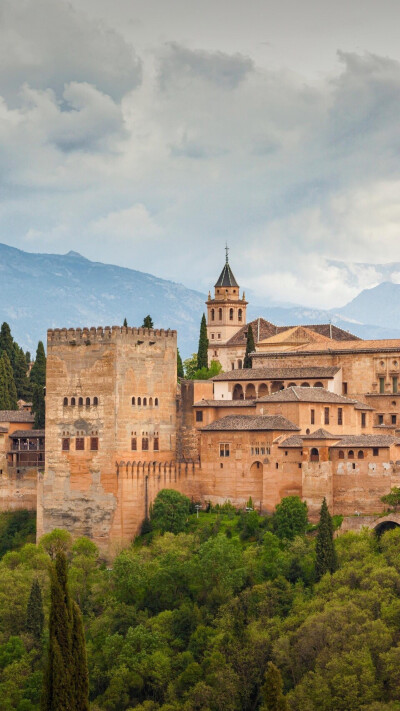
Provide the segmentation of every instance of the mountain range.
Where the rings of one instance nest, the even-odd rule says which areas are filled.
[[[177,283],[135,270],[90,261],[74,251],[65,255],[29,253],[0,243],[0,322],[6,321],[10,324],[14,337],[21,346],[34,352],[39,339],[45,341],[47,328],[108,325],[119,325],[126,317],[129,325],[139,326],[147,314],[151,315],[156,327],[177,329],[179,349],[184,358],[196,350],[201,316],[205,309],[204,303],[206,295]],[[279,325],[296,325],[302,323],[325,323],[329,321],[363,338],[400,338],[400,285],[389,281],[385,281],[370,289],[365,289],[353,300],[341,308],[326,310],[313,309],[300,306],[248,306],[248,320],[261,316]],[[388,279],[400,272],[400,264],[383,265],[382,277]]]

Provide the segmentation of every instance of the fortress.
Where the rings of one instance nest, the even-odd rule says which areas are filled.
[[[355,514],[370,525],[384,508],[380,498],[400,483],[400,396],[397,385],[400,374],[400,340],[364,341],[330,324],[279,327],[261,318],[251,322],[255,343],[251,369],[242,369],[248,329],[245,300],[227,260],[206,304],[210,359],[220,360],[224,371],[211,381],[176,381],[177,332],[123,327],[48,330],[45,453],[44,433],[32,430],[32,415],[3,413],[0,429],[0,504],[2,508],[37,508],[38,537],[56,527],[68,528],[74,536],[89,535],[104,549],[112,550],[134,539],[159,489],[174,488],[197,501],[219,503],[228,500],[242,508],[251,497],[258,510],[271,512],[283,496],[297,495],[307,501],[311,517],[316,518],[324,495],[332,513],[349,517],[349,527]]]

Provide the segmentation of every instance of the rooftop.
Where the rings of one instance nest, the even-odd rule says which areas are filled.
[[[255,342],[263,341],[277,335],[300,327],[305,328],[327,338],[334,345],[341,341],[350,341],[355,342],[360,340],[358,337],[338,327],[331,324],[318,324],[310,325],[306,324],[294,326],[277,326],[271,322],[263,318],[257,318],[242,327],[227,343],[229,345],[246,345],[248,326],[251,324]]]
[[[352,435],[342,436],[339,443],[332,445],[336,448],[347,447],[387,447],[393,444],[400,444],[399,437],[392,435],[373,435],[365,434],[363,435]]]
[[[356,401],[341,395],[332,392],[320,387],[308,387],[290,386],[271,395],[264,396],[257,399],[257,402],[314,402],[346,404],[355,406]],[[367,405],[365,409],[369,409]]]
[[[235,287],[240,288],[234,276],[228,261],[226,261],[222,271],[214,287]]]
[[[11,433],[10,436],[12,438],[40,438],[45,436],[45,430],[37,430],[31,429],[33,430],[17,430]]]
[[[316,439],[329,439],[333,440],[338,439],[342,436],[334,435],[332,434],[323,428],[320,428],[308,435],[303,435],[302,438],[306,440],[309,439],[311,440]]]
[[[319,366],[305,367],[287,367],[280,368],[264,367],[232,370],[218,375],[213,378],[214,381],[267,380],[274,380],[320,378],[332,378],[339,372],[341,368],[337,366],[331,366],[325,367]]]
[[[204,399],[197,402],[192,406],[196,407],[255,407],[255,400],[206,400]]]
[[[347,334],[347,340],[339,340],[331,341],[329,346],[324,347],[319,343],[309,343],[298,346],[288,351],[275,351],[280,357],[293,356],[294,352],[302,355],[311,354],[323,354],[327,353],[338,354],[345,352],[351,352],[355,351],[362,352],[396,352],[400,353],[400,339],[362,340],[353,340],[349,339],[349,334]],[[262,352],[252,354],[252,358],[263,357],[274,357],[274,351]]]
[[[299,427],[281,415],[265,416],[239,415],[231,415],[220,419],[202,428],[202,431],[223,431],[227,430],[267,431],[281,430],[286,431],[300,431]]]
[[[28,412],[23,410],[0,410],[0,422],[18,422],[29,423],[34,422],[34,414]]]

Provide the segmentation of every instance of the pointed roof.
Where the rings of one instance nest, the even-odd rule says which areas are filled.
[[[229,264],[228,257],[228,246],[226,246],[226,261],[220,276],[215,285],[215,287],[235,287],[240,288],[234,276]]]

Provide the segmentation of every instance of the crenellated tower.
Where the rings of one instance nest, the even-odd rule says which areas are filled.
[[[246,311],[247,303],[244,292],[240,299],[240,289],[229,264],[228,253],[228,247],[226,247],[226,260],[223,268],[214,288],[214,296],[212,299],[210,291],[206,302],[207,308],[207,332],[209,343],[209,362],[213,359],[219,359],[218,347],[226,344],[246,323]]]

